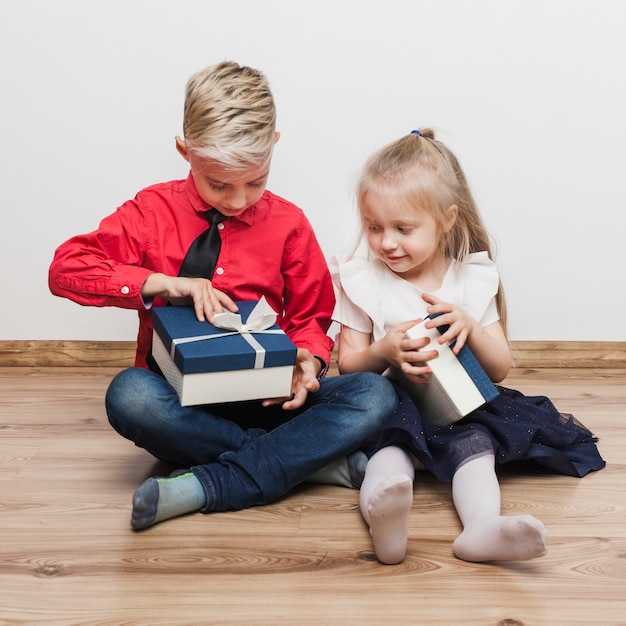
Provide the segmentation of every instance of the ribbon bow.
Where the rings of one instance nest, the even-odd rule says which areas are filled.
[[[214,315],[214,325],[222,329],[234,331],[240,333],[249,333],[258,332],[266,330],[276,323],[277,315],[267,302],[263,295],[249,315],[246,323],[243,323],[240,315],[236,313],[228,312],[221,313]]]
[[[284,334],[281,329],[269,330],[276,322],[277,315],[267,302],[263,295],[249,315],[244,324],[240,314],[229,312],[214,314],[214,326],[230,332],[174,339],[171,348],[171,355],[173,359],[176,346],[181,344],[215,339],[233,335],[240,334],[256,352],[254,368],[256,369],[264,367],[266,350],[251,334],[255,333],[272,334]]]

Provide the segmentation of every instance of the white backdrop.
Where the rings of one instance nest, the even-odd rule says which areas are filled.
[[[2,177],[0,245],[3,290],[0,339],[134,339],[137,319],[133,311],[87,308],[49,295],[46,272],[56,246],[72,235],[94,229],[99,220],[147,184],[186,176],[186,164],[174,150],[174,136],[181,133],[183,89],[188,76],[206,65],[229,58],[265,71],[276,96],[281,141],[277,144],[269,188],[305,209],[328,257],[351,244],[356,222],[352,193],[357,172],[371,151],[418,126],[434,126],[460,159],[496,245],[510,311],[510,332],[513,340],[626,340],[626,296],[623,247],[626,218],[624,191],[626,125],[624,5],[614,0],[385,0],[319,0],[307,3],[290,0],[240,0],[231,3],[200,0],[4,0],[0,5],[0,158]]]

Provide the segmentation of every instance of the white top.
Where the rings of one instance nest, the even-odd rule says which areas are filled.
[[[337,301],[333,315],[334,320],[355,330],[372,335],[372,340],[376,341],[384,337],[391,328],[399,323],[427,316],[427,303],[422,300],[423,290],[395,274],[379,259],[355,256],[347,260],[332,259],[331,266]],[[468,254],[463,262],[452,261],[439,290],[428,292],[446,302],[454,303],[484,327],[499,320],[495,299],[499,284],[499,275],[495,263],[489,259],[487,252]]]

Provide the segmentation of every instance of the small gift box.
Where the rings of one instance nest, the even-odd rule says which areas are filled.
[[[498,396],[499,392],[466,343],[456,356],[452,350],[454,344],[439,344],[439,337],[448,329],[446,325],[430,329],[425,328],[425,323],[435,315],[427,318],[407,331],[406,336],[410,338],[429,337],[430,343],[422,351],[437,351],[439,356],[427,362],[432,371],[427,383],[421,384],[410,381],[400,375],[398,381],[408,392],[424,417],[437,424],[448,425],[456,422]]]
[[[238,314],[227,312],[215,315],[215,325],[197,320],[194,309],[190,306],[178,307],[174,306],[154,308],[152,315],[154,329],[152,354],[168,382],[176,389],[182,405],[187,406],[290,396],[293,371],[297,348],[276,323],[277,315],[262,297],[259,302],[253,301],[237,302]]]

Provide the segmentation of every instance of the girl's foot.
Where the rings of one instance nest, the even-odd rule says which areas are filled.
[[[479,520],[464,529],[454,542],[453,548],[455,556],[463,560],[477,562],[496,560],[527,560],[543,556],[547,553],[546,541],[547,533],[543,523],[531,515],[519,515],[517,516],[500,516]]]
[[[397,564],[403,560],[406,553],[409,525],[409,515],[413,500],[413,481],[407,475],[397,475],[388,477],[380,483],[373,492],[367,504],[367,509],[371,534],[375,553],[379,561],[385,564]]]

